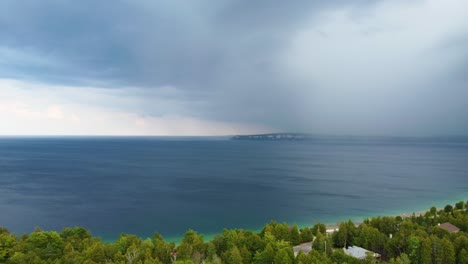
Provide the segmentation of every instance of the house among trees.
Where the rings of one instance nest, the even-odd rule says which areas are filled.
[[[350,246],[346,248],[343,248],[344,252],[348,255],[362,260],[366,259],[369,254],[375,258],[380,258],[380,254],[370,251],[360,247],[354,246]]]
[[[460,231],[461,230],[457,227],[448,222],[444,222],[446,223],[439,224],[439,226],[440,228],[445,230],[451,233],[456,233]]]

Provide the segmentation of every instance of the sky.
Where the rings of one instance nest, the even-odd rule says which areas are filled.
[[[81,0],[2,0],[0,7],[0,135],[225,135],[276,132],[302,132],[311,134],[418,136],[468,135],[468,1],[464,0],[369,0],[293,1],[271,0],[193,0],[136,0]]]

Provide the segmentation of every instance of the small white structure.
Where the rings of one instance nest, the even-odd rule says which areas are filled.
[[[365,259],[367,256],[367,254],[371,254],[374,258],[376,258],[380,257],[380,254],[376,253],[373,252],[360,247],[355,246],[351,246],[347,248],[343,248],[343,249],[345,253],[346,254],[359,259]]]

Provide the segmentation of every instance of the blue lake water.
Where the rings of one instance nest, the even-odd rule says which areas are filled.
[[[147,237],[157,231],[169,238],[177,238],[190,228],[206,234],[220,232],[223,227],[233,228],[258,229],[271,220],[308,225],[318,221],[329,223],[352,218],[425,209],[433,205],[442,206],[446,203],[468,198],[468,138],[429,139],[393,138],[319,138],[309,141],[235,141],[224,138],[103,137],[91,138],[70,137],[54,138],[26,138],[0,137],[0,224],[17,233],[30,232],[37,226],[46,229],[59,230],[66,226],[81,226],[91,229],[92,233],[107,239],[115,239],[121,232],[132,233]]]

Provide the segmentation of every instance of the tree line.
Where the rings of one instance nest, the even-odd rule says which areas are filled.
[[[0,227],[0,263],[10,263],[14,264],[35,263],[73,264],[77,263],[162,264],[170,263],[179,264],[221,263],[230,264],[264,264],[279,263],[283,264],[334,263],[367,263],[468,264],[468,202],[461,201],[454,206],[448,205],[441,211],[433,207],[424,214],[404,218],[399,216],[374,217],[367,219],[357,227],[351,220],[339,223],[338,231],[327,234],[325,224],[318,223],[311,227],[300,228],[296,225],[291,226],[285,223],[270,222],[259,232],[237,229],[225,229],[210,241],[205,241],[202,235],[192,230],[187,231],[178,245],[165,241],[161,235],[156,232],[152,238],[143,239],[135,235],[121,234],[116,241],[107,243],[91,235],[90,231],[80,227],[66,228],[60,232],[52,231],[43,231],[38,228],[32,233],[19,236],[9,232],[6,228]],[[343,248],[349,246],[358,246],[379,254],[381,258],[377,259],[369,254],[363,261],[345,254]],[[306,254],[299,252],[295,257],[292,246],[313,241],[310,252]],[[439,227],[438,223],[449,222],[461,229],[456,233],[451,233]]]

